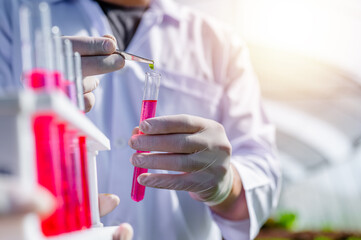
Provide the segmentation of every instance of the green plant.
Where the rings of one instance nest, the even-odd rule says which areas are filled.
[[[329,233],[327,232],[332,232],[333,231],[332,224],[330,223],[327,223],[323,224],[322,228],[322,232]]]
[[[279,225],[279,227],[289,230],[293,228],[295,224],[297,219],[297,215],[295,213],[291,212],[283,212],[279,214],[279,215],[276,219],[277,225]]]
[[[333,240],[331,238],[324,236],[318,236],[313,239],[315,240]]]

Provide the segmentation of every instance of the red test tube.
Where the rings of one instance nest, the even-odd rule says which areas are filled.
[[[161,75],[157,73],[153,72],[147,72],[145,76],[145,84],[142,105],[141,112],[140,123],[145,120],[149,118],[153,118],[155,115],[159,89],[161,79]],[[138,202],[143,200],[145,192],[145,186],[139,184],[137,180],[138,176],[149,171],[147,169],[136,167],[134,167],[133,179],[132,184],[131,197],[134,201]],[[148,152],[142,151],[137,151],[137,153],[146,153]],[[140,130],[138,134],[144,134]]]
[[[65,127],[65,130],[62,136],[64,143],[64,156],[63,163],[64,170],[68,173],[63,177],[66,177],[63,182],[64,192],[66,196],[66,211],[67,227],[69,231],[81,230],[85,225],[85,215],[82,207],[83,195],[81,179],[81,160],[77,131],[64,123]],[[64,90],[71,102],[77,105],[77,96],[75,83],[74,66],[74,56],[71,41],[67,39],[64,42],[65,71]]]
[[[38,92],[51,92],[55,88],[53,75],[51,74],[53,66],[52,57],[52,46],[50,30],[50,12],[48,4],[41,3],[31,12],[29,7],[23,6],[20,9],[20,18],[23,64],[23,70],[26,82],[26,86]],[[56,202],[55,210],[47,219],[42,219],[41,224],[43,233],[47,236],[57,235],[65,231],[63,200],[61,193],[61,178],[59,157],[58,138],[56,126],[56,117],[52,112],[37,114],[33,116],[33,127],[36,152],[37,173],[38,183],[47,189],[54,195]]]
[[[79,141],[80,157],[81,182],[82,188],[82,200],[81,204],[83,217],[82,226],[86,228],[90,228],[91,224],[91,214],[89,194],[88,171],[88,166],[86,138],[85,136],[80,136],[78,140]],[[81,61],[81,57],[79,53],[75,51],[74,55],[75,77],[75,81],[77,96],[77,101],[79,110],[84,113],[85,107],[84,103],[83,86],[82,82],[83,78],[82,76]]]

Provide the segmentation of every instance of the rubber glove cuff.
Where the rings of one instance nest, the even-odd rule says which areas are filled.
[[[209,206],[214,206],[219,204],[226,200],[230,193],[232,189],[233,185],[233,171],[231,168],[224,177],[223,182],[220,186],[217,192],[209,199],[205,201],[205,204]]]

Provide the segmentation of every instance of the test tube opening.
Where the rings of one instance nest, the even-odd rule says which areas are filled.
[[[143,100],[157,100],[158,98],[159,89],[160,85],[161,78],[161,74],[154,72],[147,72],[145,76],[145,82],[144,91]]]

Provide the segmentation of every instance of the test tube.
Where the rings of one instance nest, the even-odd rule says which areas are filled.
[[[86,137],[84,136],[80,136],[79,139],[80,156],[81,160],[81,175],[82,183],[83,197],[83,201],[82,205],[84,214],[84,219],[83,226],[87,228],[90,228],[92,223],[92,218],[90,204],[89,188],[88,175],[88,167],[87,148]]]
[[[42,1],[37,8],[33,8],[35,13],[32,19],[34,23],[32,31],[33,31],[33,42],[35,51],[35,55],[34,59],[35,61],[34,68],[32,71],[30,79],[30,87],[34,89],[46,91],[52,91],[55,85],[54,82],[54,77],[52,72],[54,68],[53,55],[53,48],[51,34],[51,26],[50,9],[48,4]]]
[[[76,213],[76,200],[74,200],[76,195],[74,187],[74,182],[76,181],[74,176],[74,172],[72,160],[70,157],[70,150],[71,140],[68,136],[68,125],[64,122],[57,124],[58,129],[59,139],[60,157],[62,177],[62,181],[61,185],[62,189],[62,195],[64,199],[65,218],[66,226],[66,232],[74,231],[79,229]]]
[[[143,98],[141,110],[140,123],[145,120],[149,118],[153,118],[155,115],[159,89],[161,78],[161,74],[154,72],[147,72],[145,76],[145,82]],[[138,202],[143,200],[145,192],[145,186],[139,184],[137,180],[138,176],[144,173],[147,173],[148,169],[141,168],[137,167],[134,167],[133,180],[132,184],[131,197],[134,201]],[[144,151],[137,151],[137,153],[147,153]],[[138,134],[144,134],[140,130]]]
[[[53,67],[51,36],[50,31],[51,20],[50,19],[50,12],[48,4],[44,2],[38,5],[29,3],[20,7],[20,29],[22,45],[23,72],[24,82],[25,86],[38,91],[47,91],[52,90],[54,85],[53,78],[50,73]]]
[[[75,51],[74,56],[75,74],[75,81],[76,85],[77,99],[78,107],[80,111],[84,112],[85,108],[84,104],[83,81],[81,65],[81,57],[79,53]]]
[[[65,61],[66,77],[65,81],[64,82],[64,88],[66,93],[71,101],[76,105],[77,103],[77,96],[75,82],[74,65],[73,50],[71,41],[69,39],[65,39],[64,42]]]
[[[73,225],[71,230],[78,230],[82,229],[85,225],[85,215],[83,209],[83,205],[82,207],[84,197],[83,196],[82,183],[81,164],[79,144],[78,135],[77,131],[68,127],[67,132],[66,130],[65,136],[67,140],[68,148],[68,153],[67,158],[69,159],[69,163],[70,171],[72,175],[72,180],[69,185],[71,194],[71,203],[74,210],[71,217],[75,218],[75,225]]]
[[[22,61],[23,75],[23,79],[24,85],[29,86],[31,85],[28,81],[30,78],[29,74],[30,76],[31,71],[33,68],[34,58],[33,60],[34,55],[32,45],[32,40],[31,29],[32,23],[31,18],[32,20],[32,15],[29,7],[23,4],[20,8],[19,13],[20,31],[21,39]]]
[[[51,21],[50,10],[49,5],[45,2],[41,2],[39,5],[40,20],[41,28],[42,44],[39,49],[42,49],[43,55],[41,60],[42,66],[46,69],[50,71],[54,70],[54,59],[53,55],[54,55],[51,32]]]
[[[53,55],[54,59],[54,64],[55,66],[53,74],[54,74],[54,83],[56,88],[61,90],[64,91],[63,85],[64,61],[63,46],[61,36],[61,32],[59,28],[60,27],[55,26],[51,29],[54,45],[54,52],[55,54]]]
[[[80,136],[78,140],[79,142],[81,170],[82,187],[83,195],[83,201],[82,205],[85,219],[84,222],[84,226],[88,229],[91,225],[91,214],[89,194],[88,170],[88,166],[86,136]],[[83,86],[83,81],[81,65],[81,57],[79,53],[75,51],[74,55],[75,73],[75,79],[77,94],[78,109],[83,113],[85,109],[84,103]]]
[[[23,70],[25,78],[25,85],[30,88],[36,90],[48,91],[53,89],[53,79],[51,75],[52,66],[52,54],[47,52],[52,52],[50,28],[50,14],[49,6],[45,3],[30,5],[23,5],[20,9],[20,27],[22,44]],[[50,191],[54,196],[56,200],[56,204],[55,211],[48,217],[41,220],[41,225],[44,235],[49,236],[56,235],[64,232],[65,228],[63,203],[63,199],[61,195],[61,181],[60,164],[58,155],[59,153],[56,117],[54,113],[38,113],[33,115],[32,121],[36,152],[37,175],[38,183]],[[43,43],[44,45],[40,48]]]

